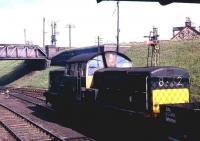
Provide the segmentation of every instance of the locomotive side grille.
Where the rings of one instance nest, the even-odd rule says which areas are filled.
[[[160,111],[159,105],[162,104],[169,104],[184,103],[188,103],[189,101],[189,90],[186,88],[183,88],[179,89],[157,89],[152,91],[153,108],[153,112],[155,113],[159,113]]]

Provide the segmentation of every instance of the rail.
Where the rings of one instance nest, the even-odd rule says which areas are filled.
[[[33,122],[22,115],[4,105],[0,104],[0,111],[1,115],[0,120],[2,125],[18,140],[53,140],[60,141],[65,140],[53,134],[49,131]]]

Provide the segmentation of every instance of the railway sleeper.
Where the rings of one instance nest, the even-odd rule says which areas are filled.
[[[50,136],[45,135],[35,134],[31,133],[33,134],[29,133],[25,133],[21,132],[22,133],[16,133],[17,136],[20,136],[20,138],[28,138],[30,140],[43,140],[43,139],[47,140],[51,140]]]
[[[41,140],[39,141],[48,140],[53,140],[48,136],[40,136],[36,134],[35,136],[30,135],[32,136],[27,135],[23,137],[25,138],[29,138],[31,140]]]
[[[19,129],[21,130],[17,130],[17,133],[30,134],[30,135],[39,134],[37,133],[41,134],[41,132],[34,132],[28,131],[27,133],[27,129]]]
[[[12,128],[23,128],[27,126],[28,125],[20,124],[13,124],[15,125],[11,124],[13,125],[8,125]]]
[[[1,115],[0,119],[11,120],[13,120],[11,119],[16,117],[16,116],[8,114],[5,115],[4,113],[1,113]]]
[[[48,139],[46,138],[35,138],[25,137],[21,139],[25,140],[23,141],[29,141],[29,140],[33,141],[31,140],[38,141],[36,140],[41,141],[46,141],[44,140],[49,141],[53,140],[49,138]]]
[[[16,128],[21,127],[26,128],[30,128],[29,125],[22,123],[18,124],[12,123],[7,123],[8,126],[12,128]]]
[[[42,134],[48,135],[47,134],[41,131],[34,129],[30,129],[29,127],[25,127],[27,128],[24,128],[17,130],[20,134],[21,131],[22,133],[31,134],[29,135],[34,134],[32,135],[37,134],[39,134],[37,133]]]

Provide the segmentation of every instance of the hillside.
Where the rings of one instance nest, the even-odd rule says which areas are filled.
[[[189,70],[191,78],[191,90],[192,94],[196,94],[200,95],[200,41],[189,41],[185,42],[161,42],[160,47],[161,48],[160,55],[161,53],[160,61],[160,65],[167,66],[177,66],[185,68]],[[48,72],[51,70],[56,69],[56,67],[51,67],[46,70],[41,71],[37,71],[31,72],[22,61],[0,61],[0,86],[7,85],[5,86],[25,87],[48,88]],[[144,44],[139,44],[131,43],[132,47],[128,50],[127,50],[126,54],[132,59],[135,66],[146,66],[147,46]]]
[[[29,69],[24,62],[25,61],[0,61],[0,86],[5,86],[24,87],[31,87],[47,89],[48,87],[48,74],[50,70],[53,70],[58,68],[60,67],[51,67],[45,70],[39,71],[33,71],[29,70]]]

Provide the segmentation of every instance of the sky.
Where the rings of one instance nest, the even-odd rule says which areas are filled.
[[[31,42],[36,45],[42,46],[43,42],[43,16],[46,20],[45,27],[46,34],[45,35],[45,45],[51,45],[51,24],[54,20],[57,24],[57,46],[67,47],[69,44],[69,34],[67,25],[71,24],[75,27],[71,29],[71,43],[73,47],[83,47],[97,44],[97,37],[101,37],[101,43],[105,44],[110,43],[116,43],[116,28],[117,30],[116,21],[117,21],[116,2],[112,1],[105,1],[98,3],[94,0],[0,0],[0,15],[1,19],[0,26],[0,44],[6,43],[9,44],[24,44],[24,29],[26,29],[26,40]],[[119,2],[120,9],[119,7],[120,19],[119,17],[120,32],[119,37],[120,43],[125,42],[142,42],[146,40],[144,36],[149,34],[153,26],[158,28],[159,38],[161,40],[169,40],[172,36],[172,28],[178,26],[183,26],[187,16],[191,19],[193,26],[200,27],[200,18],[199,14],[200,10],[200,4],[191,4],[175,3],[163,6],[155,2]]]

